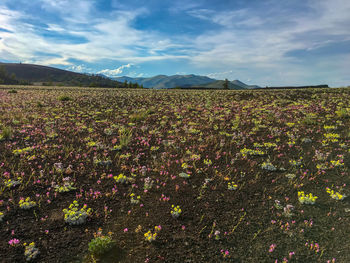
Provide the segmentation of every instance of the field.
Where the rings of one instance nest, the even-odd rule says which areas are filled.
[[[1,86],[0,94],[0,262],[24,262],[32,257],[31,262],[131,262],[320,262],[350,262],[350,150],[350,89],[328,89],[260,91],[175,91],[63,88],[9,87]]]

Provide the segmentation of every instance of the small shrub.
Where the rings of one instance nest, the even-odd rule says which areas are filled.
[[[128,146],[131,141],[132,137],[132,132],[131,130],[121,129],[123,130],[119,130],[119,135],[120,143],[119,145],[123,148],[127,146]]]
[[[63,95],[58,98],[58,99],[63,102],[72,100],[71,97],[70,97],[66,95]]]
[[[68,209],[63,209],[64,215],[64,221],[70,225],[80,225],[85,223],[88,216],[90,216],[92,212],[92,210],[91,208],[87,209],[87,205],[85,205],[80,209],[79,210],[79,205],[77,201],[75,200],[69,207]]]
[[[0,135],[0,141],[3,140],[8,140],[12,138],[13,133],[11,128],[9,127],[4,127],[2,130],[1,134]]]
[[[311,114],[308,114],[304,117],[305,118],[301,120],[301,123],[305,125],[316,125],[317,123],[316,116]]]
[[[114,242],[110,236],[99,235],[101,236],[97,236],[90,241],[88,245],[88,249],[91,254],[95,256],[100,256],[107,252],[115,245],[115,240]]]
[[[9,90],[8,93],[13,94],[17,93],[17,90],[11,89],[13,90]]]
[[[312,193],[311,193],[304,195],[306,194],[302,191],[299,191],[298,194],[298,199],[301,204],[314,204],[316,200],[319,197],[312,195]]]
[[[44,107],[44,104],[40,102],[37,102],[36,106],[40,108]]]
[[[335,112],[338,118],[342,119],[343,118],[348,118],[350,116],[350,112],[347,112],[349,111],[345,108],[341,108],[339,109]]]
[[[147,110],[143,110],[132,114],[130,117],[130,121],[133,122],[141,121],[145,120],[148,116],[149,115],[149,111]]]

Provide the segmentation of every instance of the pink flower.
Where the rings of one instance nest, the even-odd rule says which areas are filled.
[[[128,232],[128,228],[125,228],[124,230],[124,234],[126,232]]]
[[[276,244],[271,244],[269,250],[270,253],[272,253],[276,247]]]
[[[15,237],[14,239],[11,239],[8,243],[10,244],[8,245],[15,246],[21,242],[17,239]]]

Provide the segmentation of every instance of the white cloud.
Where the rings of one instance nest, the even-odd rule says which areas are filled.
[[[115,69],[105,69],[98,72],[96,73],[101,74],[103,74],[110,77],[116,77],[123,73],[123,71],[125,68],[129,68],[134,65],[132,64],[128,63],[130,64],[123,65]]]
[[[76,60],[92,63],[106,59],[130,63],[181,58],[184,56],[169,55],[165,51],[170,48],[179,48],[184,46],[175,43],[169,38],[154,31],[143,31],[133,28],[132,23],[139,16],[144,14],[148,11],[144,8],[135,9],[131,11],[112,11],[102,18],[93,15],[92,12],[94,10],[93,1],[84,1],[78,0],[73,2],[66,0],[38,0],[42,5],[42,7],[51,12],[56,12],[67,22],[59,24],[47,23],[46,31],[56,32],[67,37],[64,43],[46,37],[42,35],[43,28],[39,28],[24,22],[22,19],[29,16],[22,12],[15,12],[8,9],[0,4],[0,17],[1,27],[11,31],[12,32],[4,32],[0,31],[0,57],[20,61],[29,61],[32,63],[40,63],[46,65],[60,64],[61,65],[71,65],[71,60]],[[81,37],[86,40],[79,43],[69,42],[69,36]],[[46,57],[41,53],[59,55],[59,58]],[[37,17],[32,16],[31,19],[37,19]]]

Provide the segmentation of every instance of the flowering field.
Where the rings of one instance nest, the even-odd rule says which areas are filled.
[[[350,164],[350,89],[265,91],[174,91],[48,88],[18,88],[14,91],[2,86],[0,93],[0,256],[2,262],[200,262],[350,262],[350,176],[349,172]]]

